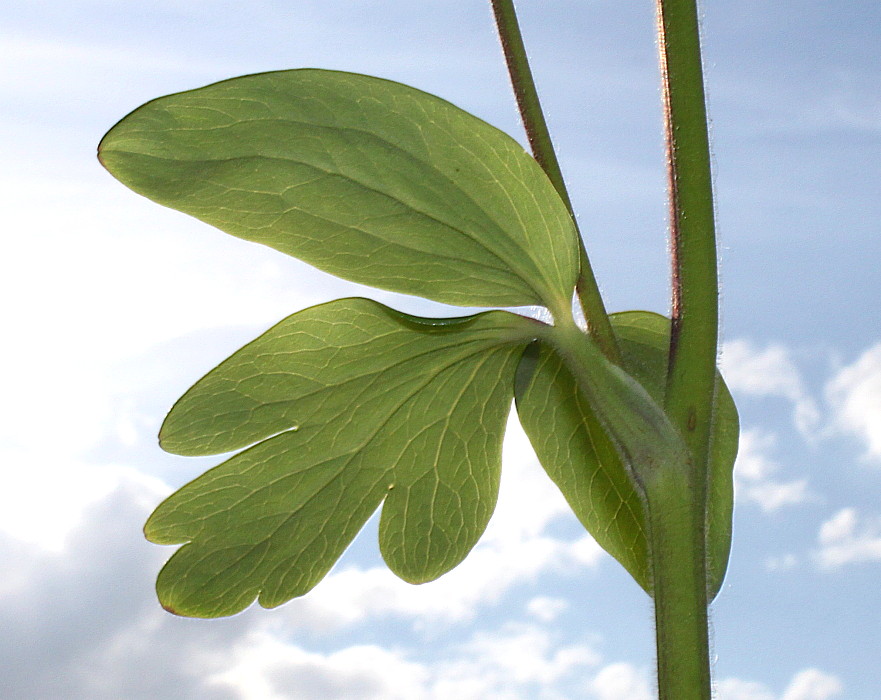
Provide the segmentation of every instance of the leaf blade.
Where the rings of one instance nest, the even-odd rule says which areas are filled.
[[[353,74],[306,69],[246,76],[151,101],[125,118],[106,135],[99,148],[100,158],[111,173],[137,192],[192,215],[237,236],[269,245],[346,279],[453,304],[475,306],[557,305],[570,297],[578,271],[577,240],[572,218],[539,165],[510,137],[439,98],[390,81]]]
[[[170,440],[190,454],[254,444],[182,488],[158,507],[145,526],[147,538],[157,543],[184,544],[162,569],[156,586],[164,606],[179,614],[208,617],[237,613],[256,598],[268,608],[309,591],[326,573],[384,499],[381,548],[393,571],[414,583],[435,578],[456,565],[476,543],[493,509],[498,486],[503,431],[511,400],[513,372],[535,321],[499,311],[437,322],[402,315],[367,299],[343,299],[296,313],[233,355],[198,382],[173,408],[165,424],[190,431]],[[254,402],[263,402],[269,413],[252,425]],[[307,381],[276,386],[284,371]],[[374,364],[365,371],[358,359],[367,357]],[[432,517],[407,518],[405,514],[431,512]],[[245,377],[262,378],[259,382],[242,382]]]
[[[614,446],[594,416],[587,400],[578,389],[578,384],[562,360],[547,346],[535,344],[536,362],[534,370],[521,378],[516,390],[516,404],[520,421],[544,469],[561,491],[578,519],[602,547],[616,558],[644,590],[650,590],[650,575],[647,560],[646,528],[641,499],[620,461]]]

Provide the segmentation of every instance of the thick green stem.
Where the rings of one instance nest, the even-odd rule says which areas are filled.
[[[691,463],[665,465],[656,471],[655,478],[644,482],[646,497],[655,612],[659,700],[710,700],[711,690],[706,582],[706,558],[704,517],[703,508],[696,508]]]
[[[691,451],[666,413],[633,378],[622,369],[607,361],[591,339],[576,328],[571,318],[541,329],[541,338],[552,345],[566,364],[628,469],[643,498],[648,529],[652,590],[655,608],[659,691],[661,700],[710,700],[710,677],[706,574],[706,552],[704,486],[701,472],[695,469]]]
[[[510,77],[526,133],[534,156],[550,179],[569,211],[577,230],[578,226],[541,106],[532,75],[512,0],[491,0],[492,5]],[[620,365],[620,351],[579,231],[579,239],[581,267],[576,289],[589,331],[607,357]]]
[[[710,699],[710,678],[706,581],[706,504],[718,334],[718,282],[711,166],[696,0],[657,0],[659,43],[664,103],[669,181],[672,248],[672,327],[665,409],[690,450],[690,466],[681,486],[662,486],[661,491],[680,495],[681,500],[659,509],[647,488],[647,512],[649,523],[656,613],[659,692],[661,700]]]
[[[657,0],[660,56],[664,99],[670,197],[670,220],[673,259],[672,310],[672,329],[666,403],[667,412],[681,431],[694,456],[696,469],[705,470],[709,451],[718,335],[718,281],[711,168],[696,0]]]

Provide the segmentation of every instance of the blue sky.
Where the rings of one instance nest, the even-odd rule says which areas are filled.
[[[437,582],[414,588],[397,580],[380,565],[372,522],[326,580],[309,595],[273,611],[255,609],[223,621],[187,621],[162,612],[151,591],[155,574],[170,550],[143,541],[142,521],[162,497],[218,460],[177,458],[160,452],[154,436],[168,406],[202,373],[276,321],[300,308],[342,296],[367,295],[414,313],[445,314],[447,307],[341,282],[271,250],[243,242],[135,196],[102,171],[93,154],[101,135],[125,113],[153,97],[252,72],[308,66],[352,70],[401,81],[440,95],[521,139],[521,132],[487,5],[482,0],[249,2],[150,0],[36,0],[0,9],[0,187],[5,235],[0,286],[7,332],[0,444],[0,669],[0,696],[12,700],[180,698],[226,700],[450,698],[643,700],[652,697],[653,638],[650,602],[617,564],[580,531],[512,420],[506,450],[500,506],[483,541],[461,567]],[[881,13],[877,3],[777,2],[704,2],[705,47],[722,254],[723,370],[739,404],[743,429],[738,465],[734,545],[728,578],[712,612],[717,692],[719,700],[873,700],[881,696],[876,660],[881,656],[881,344],[878,262],[881,257],[881,61],[877,50]],[[574,203],[609,309],[668,310],[664,175],[652,4],[586,0],[521,1],[521,22]]]

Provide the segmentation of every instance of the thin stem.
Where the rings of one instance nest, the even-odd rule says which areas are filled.
[[[580,249],[580,272],[576,287],[577,294],[590,332],[606,356],[620,365],[621,360],[620,351],[580,234],[571,202],[556,155],[533,79],[514,7],[513,0],[491,0],[492,5],[509,73],[521,116],[534,157],[548,176],[569,211],[577,232]]]
[[[672,329],[666,403],[666,410],[683,435],[694,456],[696,469],[703,471],[707,466],[712,415],[718,335],[718,281],[710,155],[700,47],[699,26],[695,0],[657,0],[659,41],[665,115],[670,197],[670,222],[672,241]]]

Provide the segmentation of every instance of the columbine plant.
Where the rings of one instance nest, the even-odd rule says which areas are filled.
[[[234,354],[196,383],[173,407],[160,430],[161,447],[184,456],[241,451],[168,497],[144,527],[151,542],[182,545],[159,573],[157,589],[162,606],[178,615],[213,617],[235,614],[256,601],[269,608],[306,593],[322,579],[380,504],[379,550],[392,571],[412,584],[434,580],[460,563],[480,538],[494,509],[499,484],[503,433],[512,398],[541,463],[585,527],[655,601],[660,696],[672,700],[710,697],[707,608],[724,578],[730,548],[733,464],[738,436],[737,410],[716,369],[718,294],[709,157],[695,1],[659,0],[660,42],[668,148],[673,266],[672,319],[640,310],[607,315],[578,231],[534,87],[511,0],[492,0],[493,9],[534,158],[500,131],[439,98],[381,78],[322,70],[293,70],[246,76],[154,100],[129,114],[104,137],[99,150],[104,167],[133,190],[237,236],[270,246],[348,280],[455,305],[483,307],[545,306],[553,324],[498,309],[460,318],[419,318],[360,297],[338,300],[294,313]],[[573,319],[573,293],[587,321],[587,333]]]

